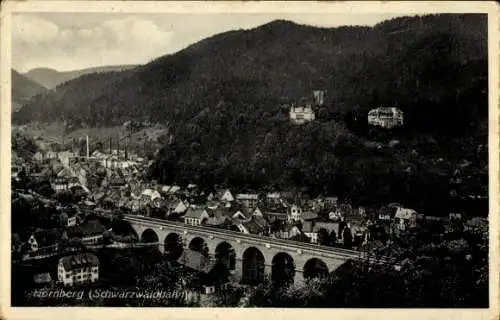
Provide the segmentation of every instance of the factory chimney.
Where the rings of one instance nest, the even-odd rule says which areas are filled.
[[[89,138],[87,134],[86,137],[86,157],[88,158],[90,157],[89,142]]]

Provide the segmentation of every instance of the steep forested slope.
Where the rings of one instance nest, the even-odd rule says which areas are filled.
[[[83,75],[94,73],[99,73],[119,71],[123,71],[137,67],[134,65],[124,65],[120,66],[109,66],[89,68],[79,70],[69,71],[60,71],[52,69],[46,68],[38,68],[30,70],[23,75],[30,79],[39,83],[47,88],[52,89],[59,85],[71,80],[75,79]]]
[[[34,99],[14,117],[17,122],[67,120],[78,126],[96,126],[121,124],[129,119],[169,122],[174,141],[159,152],[150,177],[166,182],[226,183],[235,186],[261,188],[302,188],[314,192],[331,192],[371,204],[399,201],[415,207],[447,213],[456,202],[450,198],[449,177],[462,159],[473,162],[468,173],[472,178],[459,194],[487,194],[487,146],[488,82],[486,17],[481,15],[433,15],[429,16],[399,18],[384,22],[373,27],[314,28],[283,21],[276,21],[251,30],[232,31],[203,40],[175,54],[161,57],[143,66],[122,72],[84,76],[60,86],[56,91]],[[325,89],[327,93],[326,105],[318,111],[318,121],[302,126],[289,124],[287,110],[282,104],[311,93],[315,89]],[[366,128],[366,114],[369,109],[380,105],[401,107],[405,114],[405,125],[403,129],[388,133]],[[395,147],[388,147],[386,142],[397,139],[400,143]],[[381,144],[374,148],[374,139]]]
[[[246,113],[248,104],[270,112],[278,109],[281,100],[298,98],[316,88],[326,89],[329,108],[336,111],[365,110],[377,103],[397,103],[419,121],[422,109],[431,109],[438,124],[449,118],[448,109],[452,108],[457,115],[483,113],[485,109],[473,104],[486,86],[487,72],[486,45],[486,19],[479,15],[441,15],[433,16],[394,19],[371,28],[361,27],[348,27],[325,29],[298,25],[284,21],[276,21],[255,29],[235,31],[218,35],[195,44],[176,54],[162,57],[146,65],[119,73],[107,73],[76,79],[65,84],[56,91],[34,101],[14,119],[20,121],[40,120],[54,121],[71,119],[84,125],[119,124],[131,118],[165,121],[178,120],[186,122],[206,107],[213,107],[220,101],[232,102],[238,110]]]
[[[47,91],[43,86],[36,82],[31,80],[20,74],[15,70],[11,71],[12,80],[11,84],[12,92],[12,99],[13,105],[12,107],[13,111],[19,110],[22,106],[24,104],[29,101],[30,98],[39,94],[41,94]]]

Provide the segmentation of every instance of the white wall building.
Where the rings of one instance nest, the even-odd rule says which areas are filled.
[[[298,107],[292,106],[290,110],[290,119],[293,123],[297,124],[301,124],[315,120],[315,113],[311,105],[309,105],[302,107]]]
[[[388,129],[403,125],[403,113],[400,109],[393,107],[389,108],[382,107],[370,110],[368,114],[368,124],[376,126],[380,126],[384,128],[388,128]]]
[[[294,221],[300,221],[302,218],[302,210],[299,206],[295,205],[292,205],[290,209],[289,220]]]
[[[92,283],[97,281],[99,277],[99,260],[93,253],[83,253],[65,257],[59,259],[58,268],[58,280],[62,282],[64,286],[72,286],[87,283]]]

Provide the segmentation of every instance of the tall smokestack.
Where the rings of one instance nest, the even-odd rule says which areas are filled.
[[[109,141],[109,154],[113,153],[112,152],[112,139],[110,136]]]
[[[87,134],[86,137],[86,156],[88,159],[90,155],[89,144],[89,138]]]

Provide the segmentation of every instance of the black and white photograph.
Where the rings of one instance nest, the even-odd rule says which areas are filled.
[[[445,308],[490,309],[497,306],[498,272],[491,274],[498,239],[491,239],[492,214],[499,211],[491,205],[498,178],[492,177],[491,160],[497,161],[498,144],[496,110],[499,100],[491,97],[498,66],[493,70],[491,45],[499,48],[499,40],[491,41],[499,26],[494,3],[480,2],[468,12],[389,10],[391,3],[372,11],[311,10],[320,3],[302,3],[304,10],[203,11],[195,2],[178,10],[89,10],[54,10],[10,10],[9,62],[1,67],[10,78],[9,101],[2,100],[2,115],[7,115],[10,134],[10,154],[2,143],[2,152],[11,174],[2,166],[9,203],[2,203],[5,225],[1,240],[10,243],[8,286],[11,307],[250,308]]]

